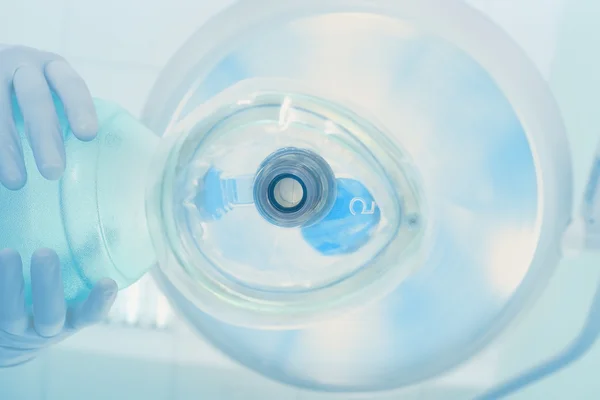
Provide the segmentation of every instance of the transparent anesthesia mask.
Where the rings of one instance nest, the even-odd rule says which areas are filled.
[[[408,154],[391,142],[388,135],[353,111],[303,88],[293,89],[293,83],[279,80],[248,80],[232,86],[189,115],[173,129],[173,143],[164,154],[167,174],[161,184],[163,214],[166,206],[170,215],[166,240],[174,248],[191,295],[204,305],[213,304],[218,317],[239,325],[296,326],[373,301],[396,287],[400,281],[423,262],[427,228],[421,184]],[[197,287],[202,287],[220,300],[201,299]]]
[[[569,148],[560,113],[546,84],[524,54],[499,28],[462,2],[447,0],[362,1],[322,0],[241,2],[200,29],[174,56],[155,85],[144,111],[145,122],[169,143],[155,162],[160,178],[152,190],[149,215],[162,215],[151,224],[160,265],[157,275],[172,302],[205,338],[237,361],[269,377],[298,386],[334,392],[390,390],[429,379],[462,364],[490,344],[542,291],[560,257],[563,236],[571,220],[573,194]]]

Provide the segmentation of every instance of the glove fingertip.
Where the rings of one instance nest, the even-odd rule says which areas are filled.
[[[113,280],[108,278],[104,278],[97,282],[94,288],[94,291],[97,291],[100,297],[104,299],[105,303],[112,303],[116,297],[118,290],[117,283]]]
[[[62,176],[64,172],[66,167],[63,161],[56,163],[45,163],[39,167],[40,174],[46,179],[51,181],[55,181],[59,180]]]
[[[8,249],[1,249],[0,252],[0,265],[4,264],[6,265],[21,264],[21,258],[18,252],[12,249],[6,248]]]
[[[33,253],[31,261],[31,265],[32,271],[39,269],[49,273],[61,268],[60,267],[60,260],[57,254],[54,250],[46,248],[40,248]]]
[[[27,174],[22,154],[21,154],[16,151],[11,151],[6,147],[4,148],[0,148],[0,183],[9,190],[14,191],[22,189],[25,185],[27,180]],[[0,146],[7,146],[3,143],[0,143]]]
[[[98,281],[92,290],[84,306],[85,313],[91,316],[96,316],[92,319],[97,320],[102,319],[110,310],[116,298],[118,290],[116,282],[110,279],[105,278]]]
[[[108,315],[117,295],[118,289],[116,282],[111,279],[106,278],[97,282],[85,302],[79,307],[72,312],[70,319],[70,328],[76,331],[100,322]]]
[[[89,115],[85,116],[80,116],[74,121],[70,123],[73,134],[80,140],[85,142],[90,141],[96,138],[99,127],[98,121],[96,115]]]

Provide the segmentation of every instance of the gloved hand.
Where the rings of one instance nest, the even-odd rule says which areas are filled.
[[[23,157],[22,144],[15,127],[13,104],[17,104],[23,116],[26,134],[40,173],[47,179],[55,180],[60,178],[65,168],[65,153],[63,139],[51,92],[60,98],[74,136],[87,142],[96,136],[98,124],[93,101],[85,83],[69,65],[58,55],[25,47],[0,45],[0,184],[12,190],[20,189],[25,185],[27,178]],[[23,273],[21,257],[13,250],[0,250],[0,367],[13,366],[30,360],[42,349],[60,341],[84,327],[102,320],[110,309],[117,293],[116,283],[109,279],[100,281],[91,292],[87,300],[76,308],[66,309],[59,259],[54,251],[43,249],[35,253],[31,260],[32,316],[25,306]]]
[[[117,284],[109,279],[102,280],[93,288],[86,301],[74,308],[67,309],[65,304],[59,257],[51,250],[41,249],[34,254],[31,261],[32,317],[28,312],[25,305],[22,263],[19,254],[12,250],[0,250],[0,367],[15,366],[30,360],[41,350],[66,338],[81,329],[104,319],[108,313],[116,297],[117,291]]]
[[[23,115],[27,137],[35,158],[38,169],[45,178],[55,180],[60,178],[65,168],[65,153],[63,139],[52,97],[51,91],[55,93],[62,102],[73,134],[81,140],[87,141],[95,138],[98,128],[98,121],[91,96],[85,83],[63,58],[55,54],[21,46],[0,46],[0,184],[12,190],[20,189],[25,185],[27,177],[23,157],[22,146],[13,121],[13,95]]]

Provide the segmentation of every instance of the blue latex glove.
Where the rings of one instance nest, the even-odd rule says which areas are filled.
[[[12,190],[18,190],[25,185],[27,178],[23,157],[22,144],[15,127],[13,103],[18,106],[23,116],[26,134],[40,173],[47,179],[55,180],[61,177],[65,168],[65,149],[52,94],[56,95],[63,105],[73,134],[81,140],[88,141],[95,138],[98,128],[98,123],[93,101],[85,83],[63,58],[58,55],[25,47],[0,45],[0,184]],[[118,290],[115,282],[109,279],[101,280],[91,292],[87,300],[74,308],[66,309],[59,257],[55,252],[42,248],[33,255],[31,262],[32,310],[26,308],[24,294],[23,265],[20,257],[14,250],[0,250],[0,367],[14,366],[32,359],[42,349],[59,342],[86,326],[99,322],[106,316],[115,299]]]
[[[15,99],[23,115],[27,137],[35,158],[38,169],[45,178],[55,180],[60,178],[65,168],[65,153],[63,139],[52,96],[53,91],[63,104],[71,129],[76,137],[85,141],[92,140],[96,135],[98,128],[98,121],[91,96],[85,83],[63,58],[55,54],[20,46],[0,46],[0,183],[12,190],[20,189],[26,184],[27,175],[23,158],[22,144],[14,125],[12,104]]]
[[[33,304],[31,315],[25,307],[22,261],[19,254],[12,250],[0,250],[0,367],[15,366],[30,360],[41,350],[66,338],[84,327],[100,322],[106,317],[116,297],[118,288],[115,282],[109,279],[99,281],[85,301],[76,307],[67,309],[64,296],[60,264],[57,254],[51,250],[41,249],[34,254],[31,261],[31,276]]]

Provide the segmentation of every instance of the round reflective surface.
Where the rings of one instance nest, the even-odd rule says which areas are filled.
[[[570,211],[570,183],[567,146],[555,106],[540,77],[516,47],[485,19],[458,1],[347,2],[331,1],[265,6],[241,4],[219,18],[222,25],[245,14],[245,23],[222,34],[212,46],[205,39],[210,31],[218,31],[216,22],[200,31],[180,51],[157,84],[146,111],[148,124],[170,136],[194,125],[215,108],[215,100],[245,84],[254,88],[243,93],[277,93],[296,105],[299,93],[312,94],[333,106],[351,110],[351,115],[381,128],[361,130],[360,143],[389,172],[384,154],[403,154],[398,181],[381,179],[386,173],[371,175],[381,180],[381,187],[397,181],[414,192],[402,203],[402,190],[387,191],[390,204],[410,204],[409,212],[398,206],[398,218],[390,226],[420,231],[410,269],[400,256],[393,271],[401,271],[386,291],[345,313],[326,314],[329,320],[305,326],[236,326],[198,298],[199,289],[167,265],[161,266],[161,279],[170,298],[202,335],[233,358],[270,377],[304,387],[335,391],[363,391],[389,389],[429,378],[464,361],[492,340],[538,293],[558,259],[558,243]],[[340,257],[351,272],[356,252],[368,243],[375,213],[366,215],[350,239],[339,235],[343,219],[323,219],[317,232],[312,224],[301,229],[302,241],[325,259]],[[363,201],[346,209],[363,212],[369,210],[368,195],[379,198],[366,175],[378,169],[369,163],[351,162],[354,152],[340,151],[342,162],[336,167],[335,156],[325,157],[336,176],[338,199],[355,199],[361,192]],[[260,260],[249,261],[253,251],[237,241],[224,256],[237,254],[240,265],[260,265]],[[308,268],[319,264],[304,251],[286,262]],[[317,138],[330,124],[340,126],[338,115],[323,111]],[[238,222],[222,232],[243,232],[251,225]],[[285,139],[264,154],[290,146]],[[327,154],[331,146],[312,147],[320,155]],[[343,175],[355,165],[361,177]],[[290,92],[281,79],[303,89]],[[464,33],[477,28],[478,40]],[[243,141],[236,139],[227,143],[236,149]],[[266,158],[254,150],[257,165]],[[238,106],[250,97],[238,96]],[[359,265],[371,265],[374,256]],[[281,116],[284,100],[277,103]],[[395,213],[393,205],[382,212]],[[268,137],[268,129],[256,137]],[[160,119],[151,112],[160,109]],[[168,101],[158,100],[166,92]],[[215,163],[227,159],[216,156]],[[485,40],[497,46],[492,50]],[[201,56],[188,56],[198,50]]]

